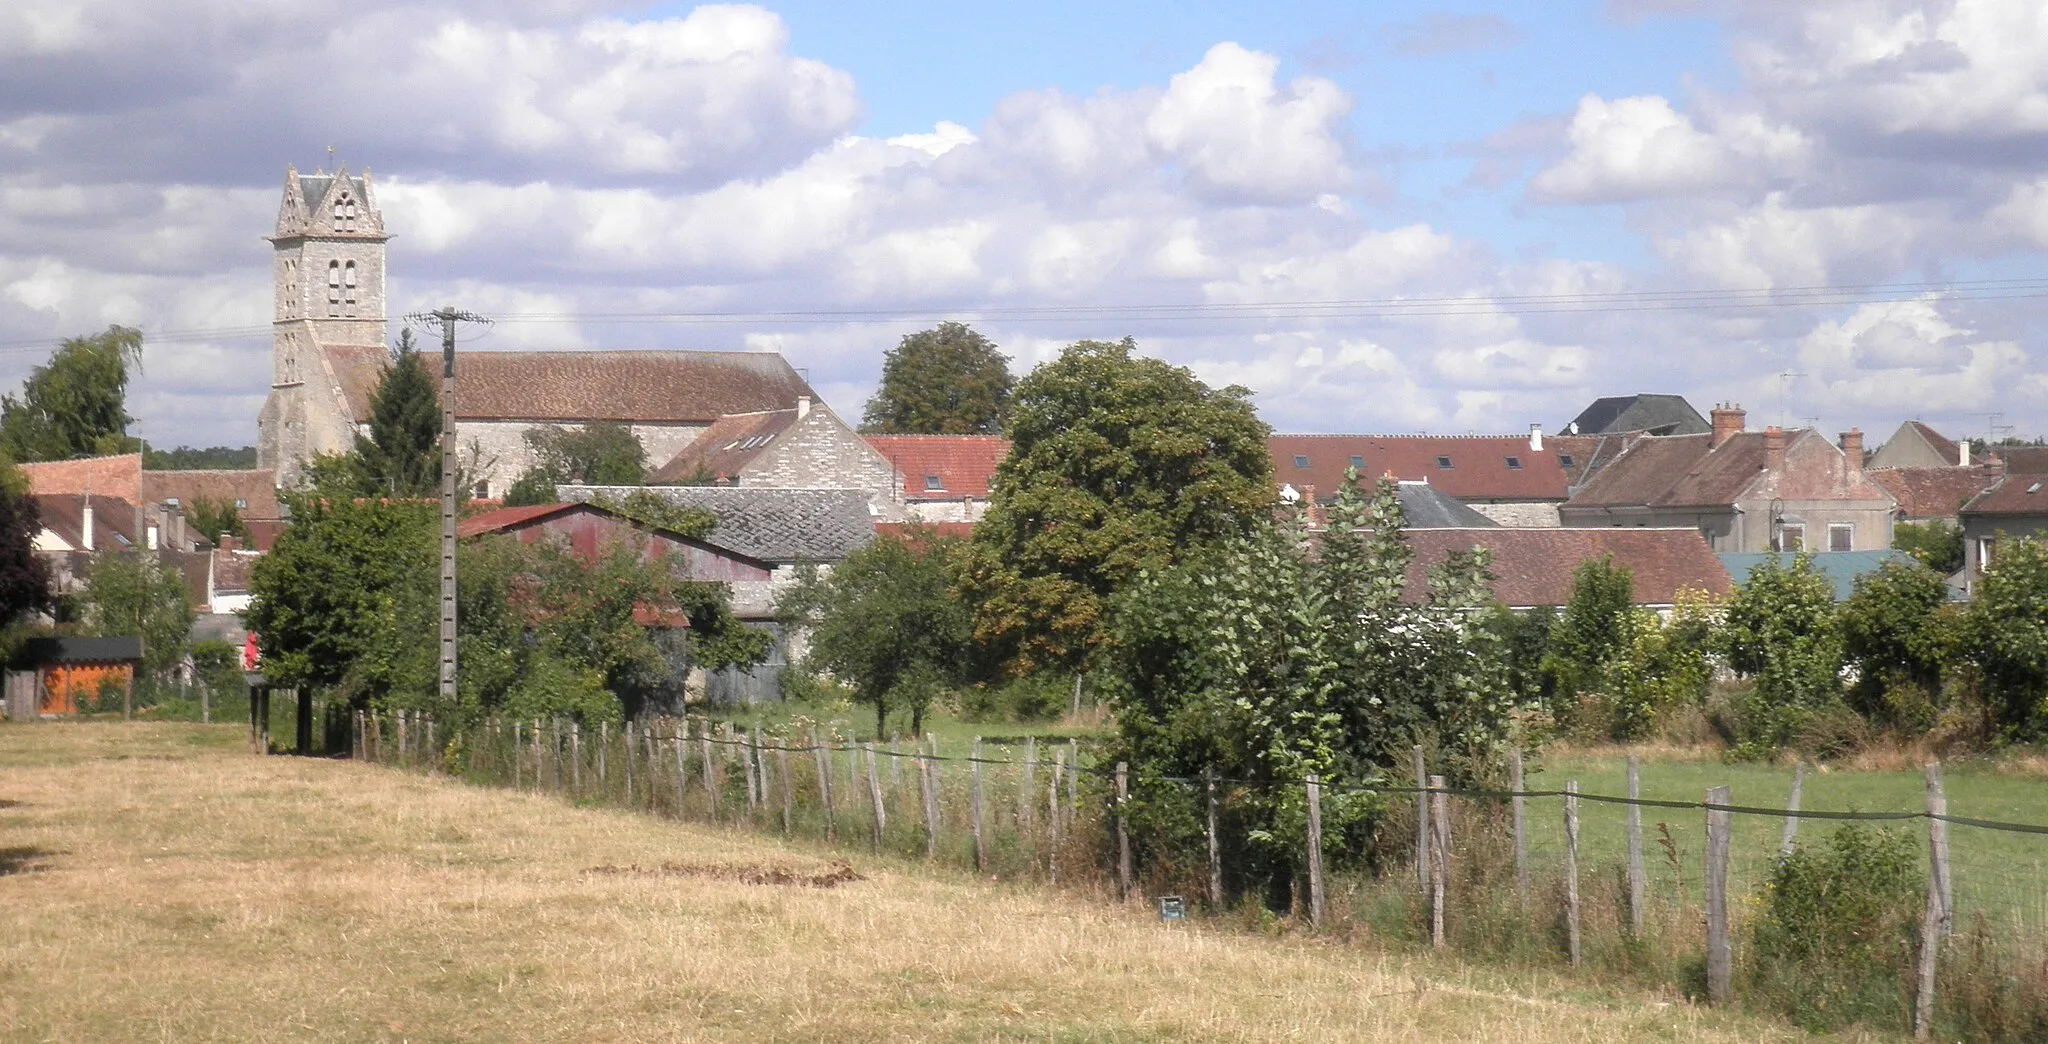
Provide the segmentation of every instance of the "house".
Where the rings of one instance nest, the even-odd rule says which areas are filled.
[[[649,485],[709,485],[786,488],[844,487],[869,490],[871,504],[882,517],[901,517],[901,487],[891,463],[826,406],[802,396],[795,408],[726,415],[714,422],[702,435],[652,473]]]
[[[1866,474],[1896,501],[1895,521],[1911,523],[1939,522],[1954,524],[1963,505],[1978,494],[1996,484],[2005,474],[2004,468],[1995,462],[1970,466],[1875,468],[1867,470]]]
[[[771,580],[773,567],[768,563],[696,537],[669,530],[654,523],[632,518],[599,503],[576,502],[501,508],[465,517],[457,523],[457,539],[470,540],[499,534],[528,544],[551,539],[588,561],[595,561],[604,547],[613,543],[640,541],[642,560],[666,564],[679,578],[726,582],[755,582]]]
[[[290,486],[305,462],[320,454],[345,452],[368,423],[370,400],[390,359],[385,297],[387,235],[369,171],[302,174],[288,168],[273,236],[274,301],[272,383],[259,419],[258,463]],[[607,421],[626,424],[642,444],[650,461],[667,462],[724,415],[796,408],[802,398],[817,399],[805,380],[778,354],[758,352],[631,351],[462,352],[457,353],[455,391],[462,462],[484,497],[501,496],[533,460],[525,435],[537,427]],[[430,348],[421,363],[440,370]]]
[[[1581,438],[1546,438],[1539,426],[1526,435],[1390,435],[1276,434],[1267,441],[1275,478],[1280,487],[1315,488],[1326,503],[1344,483],[1349,470],[1365,478],[1387,474],[1403,481],[1426,481],[1434,488],[1506,527],[1549,527],[1558,525],[1557,509],[1566,500],[1597,440]]]
[[[1890,547],[1894,499],[1864,471],[1861,432],[1844,432],[1839,446],[1810,429],[1746,431],[1744,411],[1725,405],[1714,409],[1710,434],[1637,438],[1579,489],[1558,511],[1563,525],[1574,528],[1681,527],[1696,529],[1720,553],[1790,550],[1838,551],[1881,550]]]
[[[2002,465],[2008,474],[2048,474],[2048,446],[2037,446],[2017,445],[1986,447],[1986,458]]]
[[[1632,395],[1600,397],[1559,430],[1567,436],[1583,436],[1630,433],[1641,433],[1656,436],[1702,434],[1710,431],[1710,424],[1681,395],[1644,393]]]
[[[1965,592],[1974,596],[1976,584],[1985,571],[1996,566],[1998,545],[2010,540],[2028,538],[2048,541],[2048,474],[2008,474],[1994,485],[1971,499],[1959,512],[1964,538],[1965,565],[1963,572]]]
[[[169,512],[190,516],[193,507],[202,501],[235,509],[255,546],[266,550],[284,524],[272,469],[220,470],[144,470],[140,452],[74,460],[27,463],[19,466],[28,480],[32,495],[109,495],[159,514]]]
[[[974,435],[868,435],[865,441],[891,465],[894,485],[900,490],[907,518],[933,523],[973,523],[985,515],[996,470],[1009,454],[1010,441],[1002,436]]]
[[[1887,563],[1911,564],[1917,560],[1905,552],[1891,549],[1878,551],[1822,552],[1808,556],[1815,570],[1832,584],[1835,602],[1844,602],[1853,594],[1856,581],[1864,575],[1878,571]],[[1765,562],[1774,560],[1784,568],[1790,569],[1796,557],[1795,551],[1724,554],[1718,556],[1729,574],[1738,586],[1746,583],[1753,570]]]
[[[1436,489],[1425,481],[1397,481],[1396,495],[1401,507],[1405,526],[1411,529],[1474,529],[1493,528],[1500,525],[1487,516]],[[1321,528],[1326,525],[1329,499],[1320,497],[1314,485],[1298,491],[1288,484],[1282,488],[1281,499],[1288,503],[1305,502],[1311,528]]]
[[[1923,422],[1915,420],[1903,422],[1890,438],[1870,456],[1866,464],[1869,469],[1923,469],[1957,467],[1969,467],[1972,463],[1970,442],[1951,440]]]
[[[1409,529],[1405,536],[1414,554],[1408,567],[1407,588],[1410,597],[1419,601],[1427,589],[1427,572],[1453,553],[1483,547],[1489,551],[1495,598],[1512,609],[1562,607],[1571,600],[1575,571],[1584,563],[1604,559],[1632,573],[1634,604],[1648,608],[1667,609],[1677,604],[1685,591],[1725,598],[1733,589],[1728,574],[1698,531],[1690,528],[1570,529],[1535,529],[1500,527],[1479,529]]]

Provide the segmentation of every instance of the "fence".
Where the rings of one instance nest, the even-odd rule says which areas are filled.
[[[1360,787],[1305,780],[1135,777],[1122,765],[1086,764],[1080,744],[983,743],[943,753],[935,739],[862,744],[832,731],[773,736],[700,719],[657,719],[588,731],[570,720],[484,721],[454,735],[430,717],[357,712],[344,739],[359,759],[662,815],[861,847],[1007,878],[1034,878],[1122,899],[1178,892],[1199,896],[1213,913],[1228,913],[1241,850],[1220,825],[1247,795],[1284,788],[1302,797],[1307,822],[1286,903],[1314,931],[1364,925],[1376,934],[1515,959],[1588,965],[1685,984],[1713,1003],[1727,1003],[1756,979],[1745,952],[1780,860],[1822,823],[1855,821],[1924,830],[1920,870],[1926,884],[1914,936],[1897,956],[1898,1017],[1923,1037],[1935,1028],[1990,1039],[2036,1039],[2048,1019],[2048,972],[2038,943],[2048,925],[2048,828],[1951,814],[1939,766],[1928,766],[1922,810],[1879,812],[1802,810],[1803,766],[1791,774],[1781,807],[1737,801],[1727,786],[1707,789],[1698,800],[1642,797],[1639,766],[1630,758],[1624,795],[1524,787],[1520,754],[1513,755],[1507,789],[1451,788],[1414,751],[1413,783]],[[1325,857],[1324,804],[1358,794],[1380,801],[1375,865],[1334,867]],[[1207,850],[1191,857],[1133,816],[1134,787],[1181,795]],[[1996,974],[2005,993],[1987,998],[1982,977]]]

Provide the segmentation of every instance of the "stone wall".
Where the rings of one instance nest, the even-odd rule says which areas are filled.
[[[457,428],[460,459],[465,472],[473,482],[488,483],[488,497],[502,497],[514,482],[533,465],[533,453],[525,438],[526,432],[547,425],[541,422],[514,420],[473,421],[459,421]],[[629,426],[646,451],[647,464],[650,471],[665,463],[702,434],[708,426],[699,424],[637,424]]]
[[[1507,528],[1558,528],[1561,524],[1558,504],[1550,502],[1517,502],[1513,503],[1471,503],[1466,506]]]
[[[892,464],[826,407],[817,404],[741,471],[740,485],[779,488],[849,488],[870,491],[870,501],[889,521],[903,516],[898,479]]]

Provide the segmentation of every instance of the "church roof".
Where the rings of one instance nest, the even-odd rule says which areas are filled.
[[[455,371],[458,419],[578,423],[609,420],[634,423],[710,424],[724,415],[796,408],[798,398],[816,394],[780,354],[761,352],[640,351],[476,352],[459,352]],[[324,346],[324,350],[354,422],[368,421],[370,401],[390,354],[381,346]],[[439,371],[430,352],[421,354],[422,364]]]

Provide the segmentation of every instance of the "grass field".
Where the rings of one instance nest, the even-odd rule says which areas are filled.
[[[236,727],[87,723],[0,727],[0,1035],[10,1040],[1144,1040],[1584,1041],[1796,1039],[1774,1024],[1699,1009],[1666,995],[1618,992],[1538,972],[1509,973],[1283,934],[1263,936],[1158,921],[1085,899],[852,855],[859,880],[828,888],[750,882],[833,874],[833,852],[343,762],[246,756]]]

